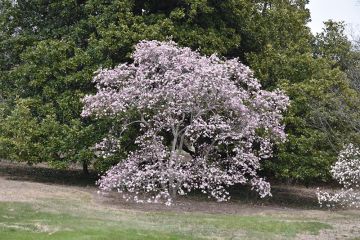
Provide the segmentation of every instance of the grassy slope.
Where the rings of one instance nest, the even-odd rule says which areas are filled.
[[[299,233],[317,234],[320,229],[329,228],[329,225],[314,221],[307,221],[283,219],[282,220],[268,216],[245,216],[193,213],[149,212],[144,212],[124,210],[115,210],[100,208],[91,210],[66,201],[61,203],[55,201],[32,204],[28,203],[0,202],[0,239],[19,240],[40,239],[75,239],[79,240],[84,239],[157,239],[228,239],[232,238],[251,239],[266,239],[293,238]]]
[[[319,209],[314,198],[314,190],[304,189],[297,187],[278,187],[273,189],[274,197],[265,202],[254,201],[247,193],[234,189],[233,200],[229,203],[220,204],[204,200],[197,196],[189,197],[179,201],[179,205],[171,207],[171,211],[165,206],[130,204],[121,201],[116,197],[95,195],[97,189],[93,187],[94,179],[83,179],[78,171],[56,170],[45,167],[34,167],[18,164],[14,164],[0,161],[0,240],[81,239],[107,239],[111,240],[122,239],[290,239],[294,238],[305,239],[359,239],[360,211],[325,211]]]

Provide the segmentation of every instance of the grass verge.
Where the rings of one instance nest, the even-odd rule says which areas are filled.
[[[281,219],[269,216],[248,216],[213,214],[197,213],[151,212],[124,210],[117,210],[105,208],[89,208],[85,205],[65,201],[61,203],[57,202],[30,203],[0,202],[0,239],[13,240],[40,240],[45,239],[54,240],[63,239],[70,240],[74,239],[79,240],[152,239],[288,239],[293,238],[298,234],[318,234],[321,229],[331,228],[331,226],[317,221]]]

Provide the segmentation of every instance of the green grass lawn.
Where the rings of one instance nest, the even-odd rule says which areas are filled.
[[[101,240],[128,239],[277,239],[281,238],[285,239],[294,238],[298,233],[309,234],[318,234],[321,229],[332,228],[329,225],[314,221],[305,221],[290,219],[280,219],[269,216],[248,216],[194,213],[152,212],[145,212],[129,210],[119,210],[103,208],[94,209],[83,207],[78,203],[52,201],[34,204],[26,203],[0,202],[0,239],[13,240],[33,240],[49,239],[84,240],[97,239]]]
[[[118,194],[102,195],[95,194],[97,190],[93,185],[94,180],[80,178],[80,174],[75,171],[60,171],[42,167],[31,167],[24,165],[4,163],[0,163],[0,240],[106,240],[129,239],[153,240],[170,239],[278,239],[360,239],[360,211],[354,210],[343,210],[329,211],[318,208],[313,190],[296,187],[275,187],[273,192],[274,197],[264,202],[260,202],[241,190],[234,189],[233,200],[228,203],[218,203],[205,199],[200,195],[188,196],[182,199],[178,199],[175,206],[168,207],[161,205],[125,203]]]

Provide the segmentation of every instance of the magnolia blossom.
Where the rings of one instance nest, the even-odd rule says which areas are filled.
[[[135,140],[139,150],[129,153],[127,158],[109,170],[98,182],[100,189],[107,191],[116,189],[127,197],[131,196],[138,202],[146,201],[151,202],[165,201],[169,205],[176,195],[183,195],[196,189],[220,201],[227,201],[230,197],[226,187],[236,184],[251,184],[262,198],[270,194],[270,184],[257,175],[261,160],[271,157],[273,143],[285,140],[284,126],[281,124],[283,111],[287,108],[290,99],[279,90],[272,92],[261,90],[259,82],[254,78],[251,70],[236,59],[226,60],[214,55],[208,57],[190,49],[178,47],[175,42],[143,41],[136,45],[132,63],[122,64],[112,69],[100,69],[94,78],[98,93],[84,97],[83,116],[108,117],[121,119],[123,128],[118,134],[119,138],[130,124],[138,124],[141,135]]]
[[[320,206],[325,205],[328,207],[335,207],[339,205],[343,207],[360,207],[360,149],[356,147],[352,144],[348,144],[339,154],[337,162],[333,165],[330,171],[334,179],[338,181],[344,187],[338,192],[334,193],[330,193],[318,190],[317,193],[318,199]]]

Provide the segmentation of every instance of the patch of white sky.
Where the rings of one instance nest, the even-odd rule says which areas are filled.
[[[346,32],[349,37],[360,37],[360,0],[310,0],[308,7],[310,11],[311,15],[311,21],[308,25],[311,29],[313,33],[321,32],[323,27],[324,27],[323,22],[331,19],[337,21],[344,21],[346,25]]]

